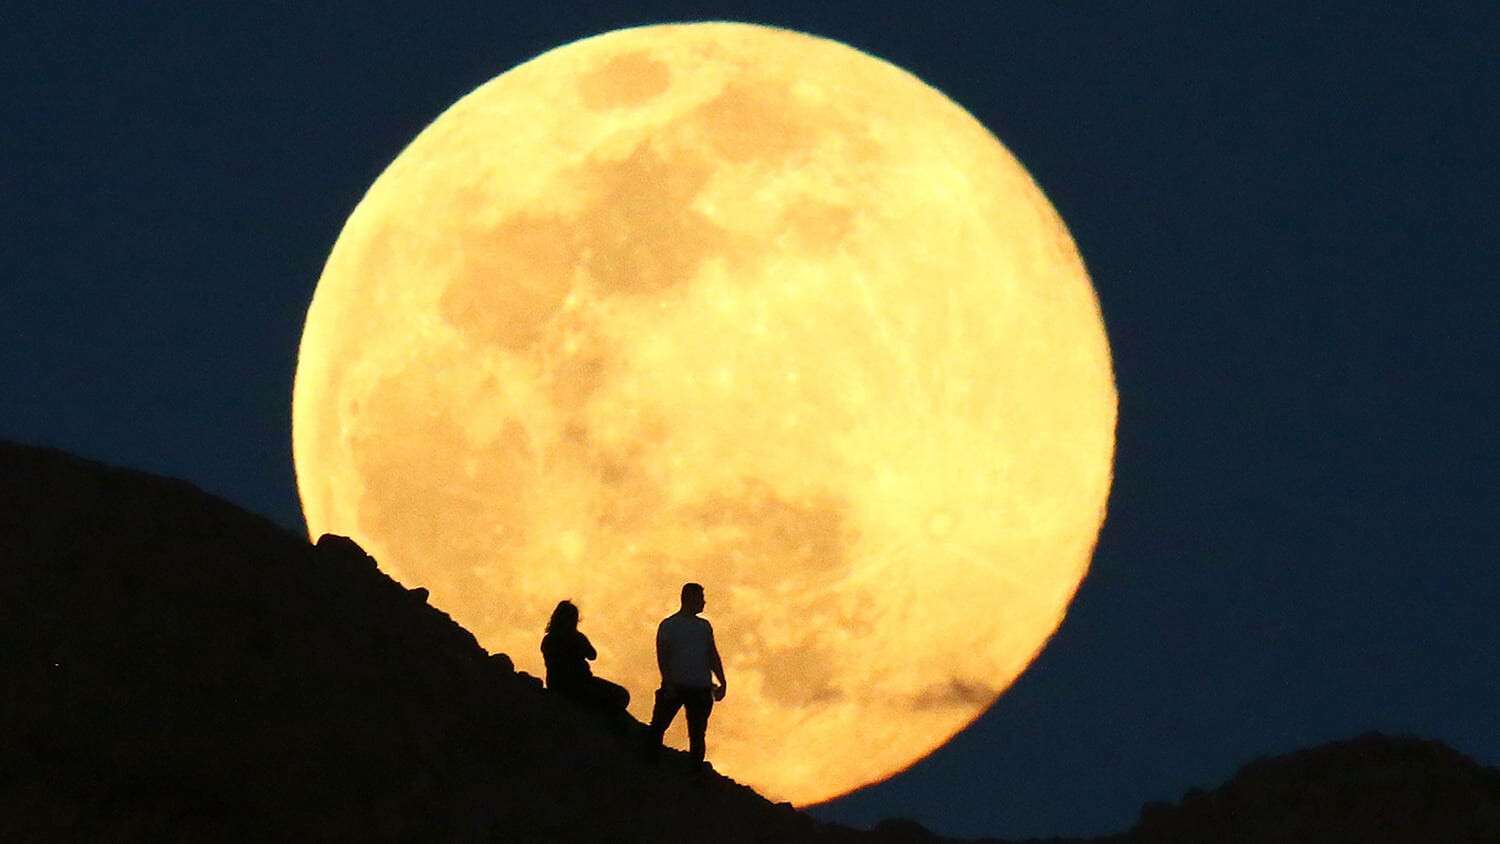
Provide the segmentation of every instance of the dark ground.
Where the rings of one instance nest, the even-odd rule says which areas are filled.
[[[715,774],[693,775],[675,750],[653,766],[642,756],[636,722],[609,723],[551,695],[426,602],[426,590],[401,587],[350,541],[328,537],[316,545],[180,481],[94,464],[57,451],[0,443],[0,641],[9,671],[0,713],[0,838],[7,840],[233,840],[680,841],[941,841],[910,821],[892,819],[867,832],[822,823]],[[1133,830],[1101,841],[1385,842],[1500,841],[1500,775],[1435,742],[1370,735],[1250,764],[1215,792],[1189,792],[1178,805],[1147,804]]]

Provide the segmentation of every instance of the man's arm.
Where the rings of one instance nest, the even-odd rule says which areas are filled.
[[[722,700],[727,692],[727,680],[725,675],[721,658],[716,645],[716,641],[710,625],[709,628],[709,651],[710,669],[719,682],[719,686],[715,692],[716,699]]]
[[[666,688],[668,675],[668,663],[669,641],[664,634],[663,627],[659,626],[656,639],[656,650],[657,662],[660,674],[662,687]]]

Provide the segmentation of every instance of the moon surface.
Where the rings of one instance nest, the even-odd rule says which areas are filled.
[[[400,582],[429,587],[432,602],[529,673],[543,673],[538,644],[556,601],[572,598],[600,655],[594,671],[627,686],[644,721],[657,683],[653,633],[687,580],[703,582],[730,686],[709,723],[709,756],[718,769],[776,799],[815,803],[892,775],[933,751],[984,711],[1022,672],[1059,624],[1092,556],[1111,480],[1117,395],[1097,298],[1066,227],[1021,165],[965,110],[903,70],[832,40],[742,23],[659,25],[606,33],[549,51],[480,86],[440,115],[383,172],[350,216],[329,257],[307,315],[294,388],[293,432],[296,473],[309,532],[352,535]],[[683,743],[681,718],[668,740]]]

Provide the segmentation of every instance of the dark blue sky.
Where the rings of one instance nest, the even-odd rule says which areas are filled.
[[[184,4],[36,4],[9,11],[0,39],[0,436],[181,477],[300,530],[290,451],[290,396],[301,323],[327,252],[361,193],[414,135],[456,97],[548,47],[624,25],[717,17],[782,25],[841,40],[907,68],[972,111],[1024,162],[1068,222],[1095,281],[1114,353],[1121,402],[1116,482],[1094,566],[1057,637],[1015,687],[973,727],[904,775],[820,810],[823,816],[860,823],[902,814],[946,834],[1011,836],[1100,833],[1128,827],[1141,803],[1217,784],[1251,758],[1374,729],[1439,738],[1490,765],[1500,764],[1500,495],[1500,376],[1500,260],[1497,255],[1498,11],[1492,3],[1444,4],[1250,4],[1250,12],[1092,11],[1094,4],[636,3],[639,12],[604,13],[602,4],[490,4],[370,3],[353,17],[338,5]]]

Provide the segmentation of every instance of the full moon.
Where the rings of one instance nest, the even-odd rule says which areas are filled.
[[[1021,165],[982,124],[944,95],[897,67],[829,39],[743,23],[646,26],[607,33],[553,49],[487,82],[449,107],[386,168],[353,211],[328,258],[307,315],[294,386],[293,441],[297,479],[309,532],[351,535],[399,582],[429,587],[432,602],[529,673],[543,674],[538,641],[557,601],[572,598],[599,653],[594,671],[631,689],[633,714],[645,721],[658,680],[653,633],[687,580],[703,583],[730,687],[708,726],[709,758],[719,770],[774,798],[808,805],[890,776],[939,747],[996,701],[1057,629],[1093,554],[1111,481],[1117,396],[1097,298],[1066,226]],[[684,744],[680,717],[668,741]]]

